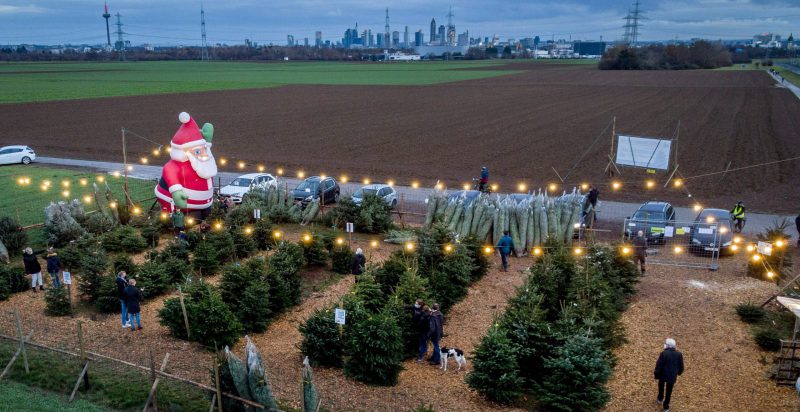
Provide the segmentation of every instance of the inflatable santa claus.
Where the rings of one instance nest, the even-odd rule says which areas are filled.
[[[171,212],[177,209],[205,218],[212,204],[213,196],[213,184],[212,179],[217,173],[217,167],[211,149],[214,129],[212,124],[206,123],[201,130],[188,113],[184,112],[179,114],[179,119],[182,124],[172,139],[170,153],[171,160],[164,165],[162,175],[155,189],[155,194],[164,211]]]

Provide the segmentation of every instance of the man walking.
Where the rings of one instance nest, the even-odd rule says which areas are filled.
[[[138,329],[133,325],[135,320],[139,330],[142,330],[140,315],[140,302],[143,298],[141,291],[136,286],[136,279],[130,279],[127,286],[124,291],[124,298],[126,307],[128,311],[129,320],[131,331],[135,331]]]
[[[37,281],[40,289],[44,291],[41,270],[41,266],[37,258],[30,247],[28,247],[23,250],[23,260],[25,273],[31,276],[31,288],[34,294],[36,291]]]
[[[55,288],[60,288],[60,279],[61,263],[59,258],[57,254],[51,246],[49,249],[48,247],[47,262],[47,270],[51,278],[52,286]]]
[[[658,358],[654,372],[654,377],[658,382],[658,390],[657,403],[662,404],[664,412],[669,412],[672,392],[678,376],[682,374],[684,370],[683,356],[676,348],[676,343],[674,339],[669,338],[665,340],[664,349]]]
[[[126,304],[124,292],[126,287],[128,286],[128,282],[126,278],[126,271],[120,271],[117,275],[115,281],[117,289],[119,299],[121,307],[121,320],[122,328],[128,327],[128,312]]]
[[[645,274],[645,266],[648,243],[647,245],[647,239],[644,235],[643,231],[637,231],[637,236],[633,239],[634,255],[634,262],[635,266],[638,263],[640,267],[640,273],[643,277]]]
[[[504,231],[503,235],[496,245],[497,250],[501,257],[502,267],[502,272],[507,272],[507,267],[508,265],[507,260],[508,256],[514,248],[513,240],[509,234],[509,231]]]
[[[433,345],[433,352],[430,361],[431,365],[440,365],[440,348],[439,343],[443,333],[443,316],[439,309],[439,304],[435,302],[432,306],[432,310],[430,314],[429,323],[429,328],[428,333]]]
[[[734,231],[737,233],[741,233],[744,225],[745,215],[745,208],[744,204],[741,199],[734,207],[730,212],[734,221]]]

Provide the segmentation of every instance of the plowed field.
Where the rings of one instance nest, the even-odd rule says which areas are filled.
[[[263,89],[0,105],[0,144],[28,143],[43,155],[121,161],[120,127],[125,127],[166,145],[178,126],[177,113],[186,109],[200,122],[214,122],[217,133],[214,143],[215,156],[286,169],[379,180],[392,178],[402,185],[416,179],[429,186],[438,179],[457,187],[477,176],[481,165],[489,166],[493,179],[508,191],[522,181],[535,188],[557,179],[552,167],[564,176],[616,115],[616,132],[647,136],[672,137],[680,120],[677,164],[685,177],[739,167],[800,156],[800,102],[787,90],[774,87],[768,75],[758,71],[617,72],[596,70],[594,66],[516,63],[507,68],[524,72],[495,78],[422,86],[340,86],[296,85]],[[686,180],[687,187],[698,201],[724,207],[744,198],[751,210],[795,212],[800,199],[796,181],[800,175],[800,163],[790,162]],[[599,185],[605,199],[638,200],[657,197],[683,204],[691,203],[684,193],[673,189],[645,194],[643,171],[622,171],[623,191],[613,194],[603,173],[611,143],[611,126],[566,179],[568,183],[591,182]],[[154,145],[133,137],[128,148],[135,160],[151,151]]]

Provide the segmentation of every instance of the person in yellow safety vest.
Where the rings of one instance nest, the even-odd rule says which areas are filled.
[[[730,212],[732,216],[734,223],[734,231],[737,233],[741,233],[744,225],[745,217],[745,207],[743,201],[740,200],[734,207]]]

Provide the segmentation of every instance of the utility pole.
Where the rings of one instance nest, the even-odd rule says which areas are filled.
[[[111,16],[108,11],[107,1],[104,6],[104,12],[102,16],[105,19],[107,32],[107,47],[111,48],[110,38],[110,34],[109,19]]]
[[[206,26],[205,22],[204,13],[203,3],[201,1],[201,41],[202,45],[201,52],[201,60],[208,61],[209,57],[207,45]]]
[[[123,24],[121,22],[121,15],[118,13],[116,13],[116,17],[117,23],[116,21],[117,30],[115,33],[117,36],[116,48],[119,54],[119,60],[124,62],[125,58],[125,46],[124,39],[123,35],[125,34],[122,29]]]

